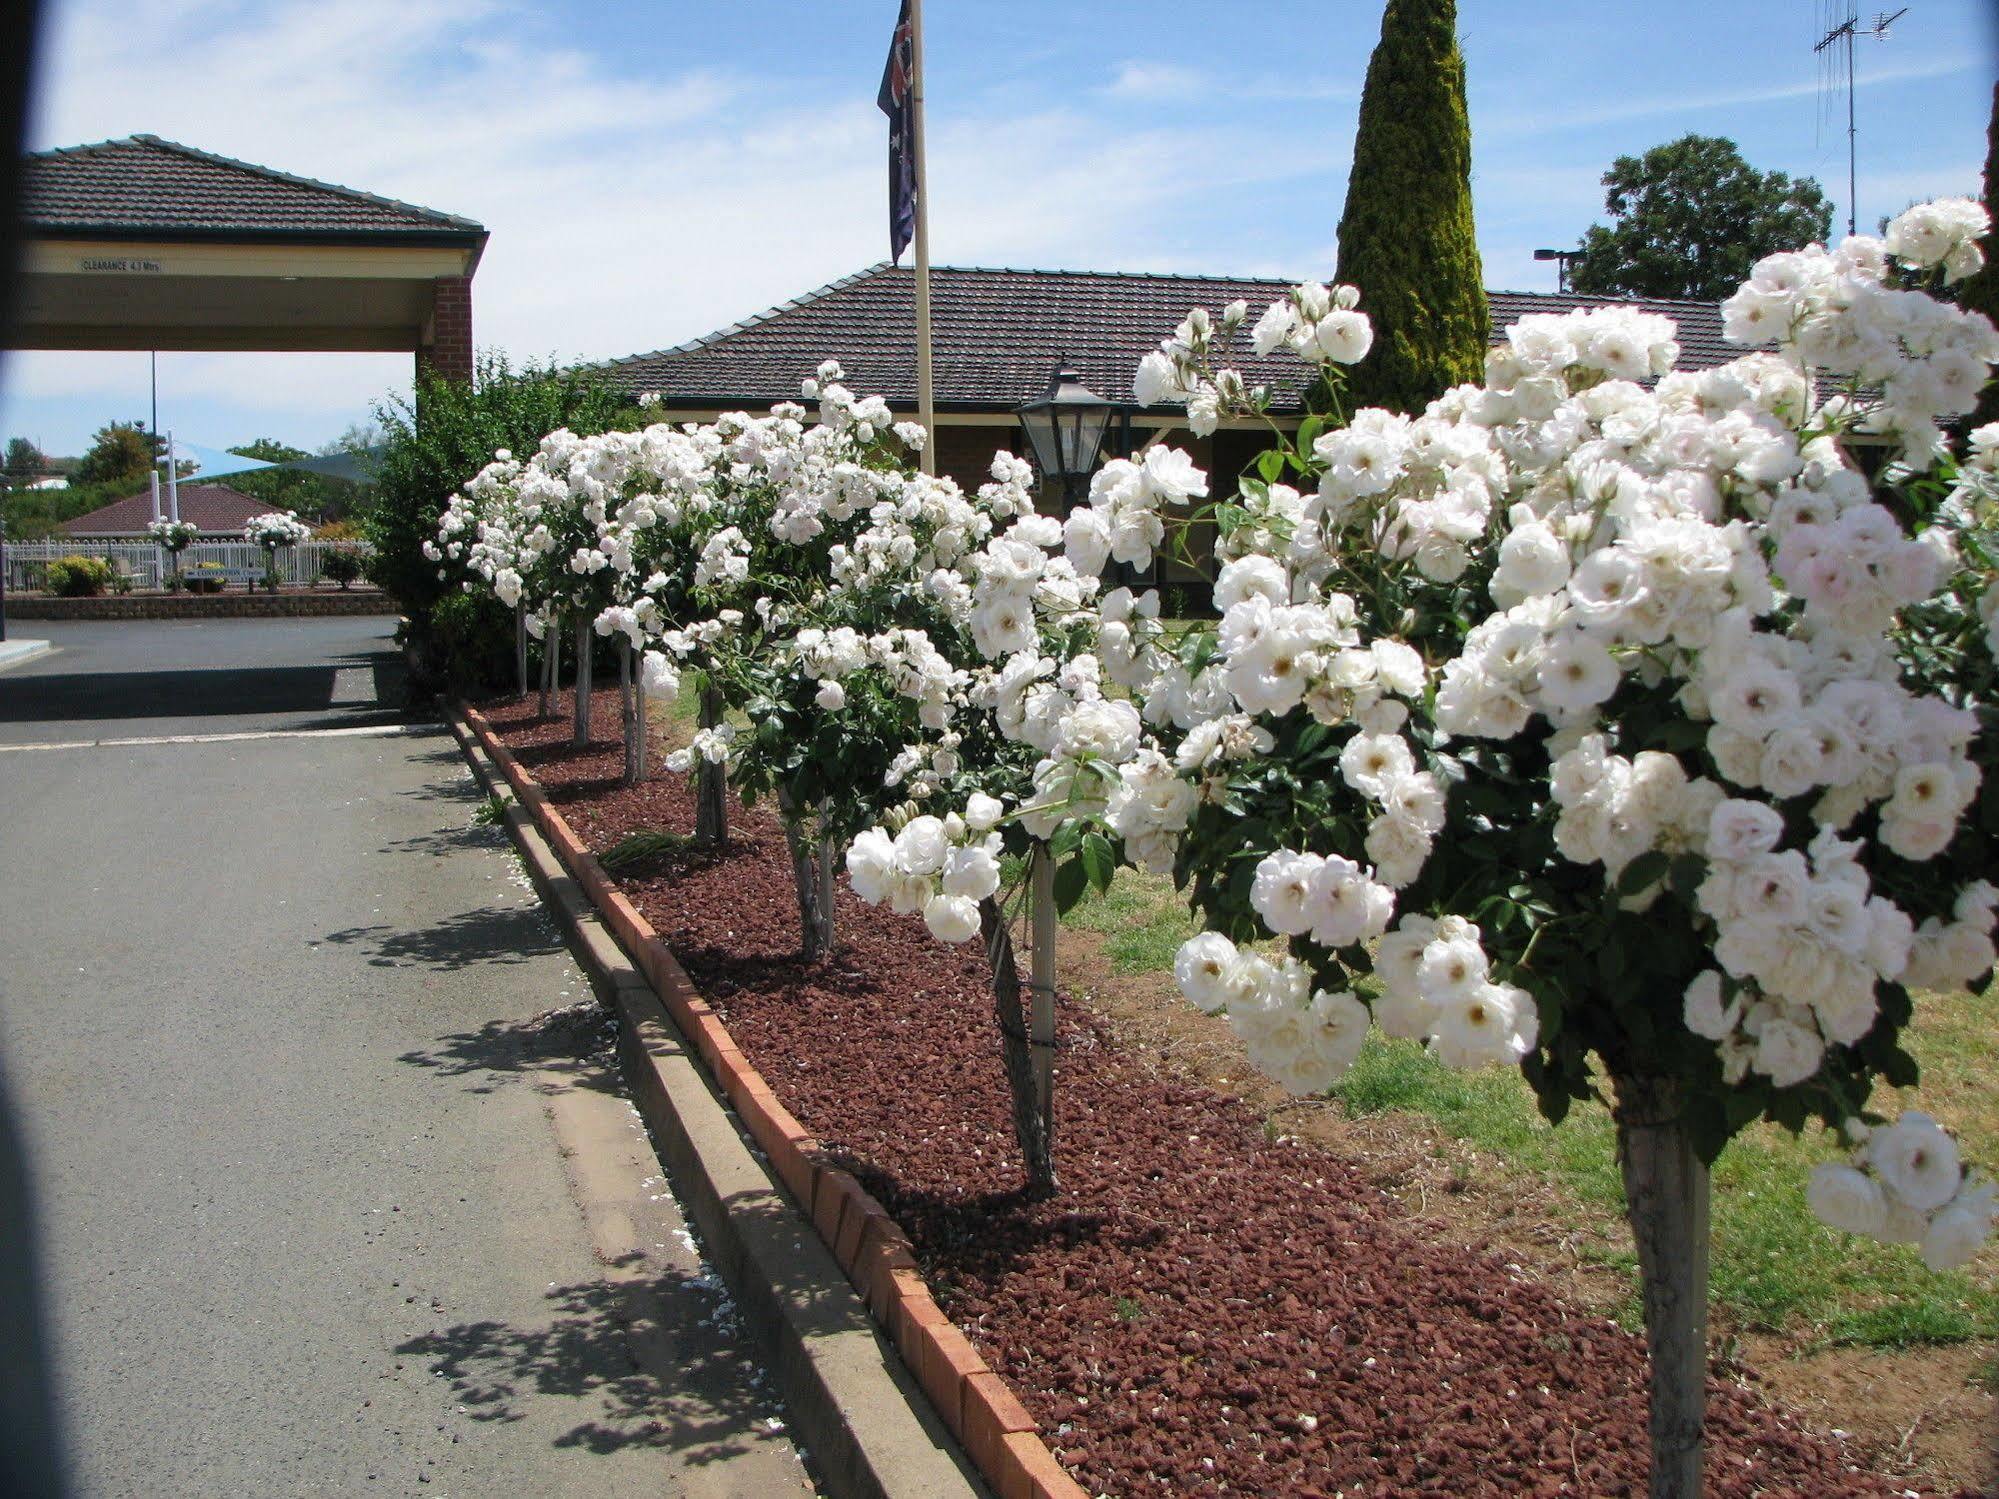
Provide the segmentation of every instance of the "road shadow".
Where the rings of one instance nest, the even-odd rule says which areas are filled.
[[[490,1320],[462,1323],[410,1339],[397,1347],[397,1354],[426,1360],[431,1372],[450,1381],[455,1399],[476,1420],[505,1424],[523,1419],[528,1401],[550,1397],[591,1402],[599,1412],[560,1435],[553,1445],[605,1454],[634,1446],[670,1450],[690,1465],[702,1466],[742,1454],[773,1434],[767,1422],[783,1410],[778,1395],[756,1390],[757,1372],[732,1301],[713,1275],[670,1271],[657,1277],[641,1274],[552,1287],[546,1293],[548,1324],[526,1327]],[[612,1271],[637,1271],[643,1259],[633,1254],[609,1263]],[[654,1370],[671,1371],[670,1384],[655,1375]]]
[[[326,942],[363,949],[370,966],[389,968],[426,967],[450,971],[486,964],[515,965],[564,950],[564,943],[545,910],[538,903],[505,908],[477,908],[452,915],[425,929],[407,930],[380,924],[342,929],[327,934]]]
[[[614,1054],[617,1020],[593,997],[523,1021],[492,1021],[474,1031],[443,1035],[430,1047],[406,1052],[397,1059],[407,1065],[429,1069],[444,1078],[469,1078],[465,1092],[490,1094],[527,1076],[537,1093],[552,1094],[579,1087],[614,1095],[622,1093]]]
[[[0,722],[85,722],[139,719],[191,719],[220,716],[317,715],[286,726],[300,728],[328,727],[401,716],[402,668],[398,658],[369,654],[340,657],[314,664],[135,671],[48,673],[10,677],[0,695]],[[363,668],[371,674],[367,697],[335,702],[342,671]]]
[[[492,824],[468,823],[461,825],[429,830],[384,843],[377,851],[386,854],[414,854],[432,857],[444,857],[470,849],[501,850],[509,846],[505,834]],[[437,794],[441,796],[449,794],[440,790]]]

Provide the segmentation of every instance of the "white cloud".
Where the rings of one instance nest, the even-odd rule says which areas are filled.
[[[1110,81],[1103,86],[1102,92],[1116,98],[1148,101],[1196,96],[1208,85],[1202,74],[1182,64],[1142,60],[1126,60],[1120,64]]]
[[[520,357],[607,357],[672,344],[881,260],[886,255],[886,133],[867,78],[840,94],[698,67],[664,78],[626,78],[609,59],[547,34],[534,9],[493,0],[381,0],[253,5],[237,0],[82,0],[58,10],[35,142],[55,146],[148,130],[208,150],[474,217],[493,233],[474,286],[474,339]],[[932,240],[938,262],[1168,266],[1192,252],[1177,231],[1206,192],[1284,177],[1300,167],[1261,149],[1249,130],[1203,123],[1106,134],[1074,110],[1024,108],[1016,97],[932,117]],[[182,365],[183,378],[217,390],[237,381],[244,406],[329,402],[327,437],[355,415],[355,379],[289,357],[229,356]],[[88,393],[88,360],[27,359],[13,369],[22,397]],[[1129,88],[1185,86],[1154,65],[1130,64],[1121,79]],[[227,87],[160,87],[163,55],[184,78],[226,80]]]

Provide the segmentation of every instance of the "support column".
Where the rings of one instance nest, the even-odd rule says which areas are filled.
[[[441,277],[433,283],[433,308],[416,355],[418,373],[431,372],[446,380],[469,384],[473,377],[471,277]]]

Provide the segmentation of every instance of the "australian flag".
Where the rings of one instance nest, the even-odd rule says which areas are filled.
[[[878,94],[878,105],[890,121],[889,140],[890,231],[893,263],[898,259],[914,237],[917,193],[914,130],[913,34],[909,0],[903,0]]]

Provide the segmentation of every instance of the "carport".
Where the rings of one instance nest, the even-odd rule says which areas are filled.
[[[412,352],[418,365],[450,378],[469,379],[473,370],[471,284],[488,235],[472,220],[208,153],[149,134],[31,154],[25,158],[21,229],[25,238],[11,346],[24,349],[99,350]]]

